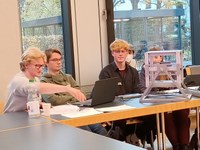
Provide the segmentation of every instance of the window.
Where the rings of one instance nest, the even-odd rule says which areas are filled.
[[[141,69],[141,65],[144,63],[144,59],[143,52],[148,51],[150,47],[158,45],[164,50],[174,50],[176,49],[183,50],[184,56],[184,65],[188,65],[192,63],[191,44],[191,36],[190,13],[190,2],[187,0],[173,0],[169,1],[151,0],[112,0],[113,13],[114,25],[114,37],[117,38],[123,39],[127,41],[135,46],[135,58],[137,62],[137,69]]]
[[[55,47],[63,51],[63,45],[62,38],[63,40],[62,34],[63,36],[62,29],[61,7],[60,0],[21,0],[19,1],[20,11],[21,25],[22,35],[22,39],[23,49],[25,50],[30,46],[34,46],[38,47],[43,50],[44,50],[50,47]]]
[[[70,30],[70,19],[69,15],[70,9],[69,0],[19,0],[20,16],[21,22],[22,42],[23,50],[25,50],[29,47],[32,46],[37,47],[43,50],[50,48],[56,48],[60,50],[62,52],[63,56],[63,71],[71,74],[74,75],[73,62],[72,43],[68,43],[71,42],[71,32],[67,32]],[[68,57],[66,59],[66,52]],[[64,10],[62,9],[64,6]]]

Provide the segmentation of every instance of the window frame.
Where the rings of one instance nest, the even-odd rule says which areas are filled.
[[[191,42],[192,46],[191,44],[192,54],[192,65],[199,65],[200,63],[200,58],[199,60],[200,53],[200,49],[199,51],[200,45],[200,41],[199,43],[200,36],[200,32],[199,34],[200,28],[200,17],[199,19],[200,11],[200,3],[199,1],[191,0],[190,1],[190,6],[191,28]]]
[[[200,17],[199,19],[200,11],[200,2],[198,1],[190,0],[190,9],[191,27],[191,40],[192,58],[192,65],[199,65],[200,63],[200,59],[197,57],[200,56],[200,52],[199,47],[200,49],[200,43],[199,41],[200,37],[200,33],[197,31],[200,31]],[[106,8],[108,13],[107,16],[107,30],[109,31],[107,35],[108,35],[108,53],[110,54],[109,50],[109,46],[111,42],[115,40],[114,25],[114,21],[113,23],[114,18],[113,9],[113,0],[106,0]],[[111,62],[113,61],[112,57],[111,59],[109,54],[109,62]]]
[[[72,27],[71,10],[71,5],[70,0],[61,0],[61,8],[62,16],[63,34],[64,53],[65,67],[65,72],[71,74],[75,79],[75,73],[74,56],[73,40]]]

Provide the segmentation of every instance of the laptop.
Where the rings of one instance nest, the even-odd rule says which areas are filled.
[[[87,100],[83,102],[78,102],[72,103],[75,105],[81,106],[85,106],[90,107],[99,105],[107,103],[114,101],[116,92],[117,85],[118,81],[118,77],[113,77],[115,78],[109,78],[96,81],[92,92],[92,98]]]

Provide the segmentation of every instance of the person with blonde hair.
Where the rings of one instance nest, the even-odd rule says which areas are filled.
[[[22,111],[26,110],[26,105],[28,97],[29,91],[34,91],[38,93],[38,97],[40,97],[40,94],[46,94],[63,92],[67,92],[80,101],[84,101],[86,98],[84,94],[79,90],[71,87],[69,86],[65,86],[47,83],[40,83],[39,78],[37,78],[41,76],[42,72],[44,66],[46,61],[46,57],[44,53],[40,49],[33,47],[31,47],[26,50],[22,55],[20,65],[21,72],[20,72],[14,76],[14,77],[9,84],[8,89],[7,103],[6,104],[4,110],[4,112],[11,112]]]
[[[124,40],[120,39],[117,39],[111,43],[110,46],[111,53],[114,59],[114,61],[109,64],[102,69],[99,75],[99,79],[104,79],[108,78],[117,77],[119,78],[118,82],[118,86],[116,92],[116,96],[126,94],[140,93],[141,92],[139,88],[139,75],[137,70],[126,63],[126,58],[130,49],[130,47],[129,43]],[[146,138],[150,144],[151,141],[150,138],[150,132],[155,129],[155,116],[149,116],[139,117],[139,119],[143,121],[143,122],[137,125],[136,133],[137,137],[139,137],[143,142]],[[123,134],[119,136],[119,139],[117,136],[118,139],[124,141],[129,134],[133,134],[135,131],[132,130],[136,127],[134,125],[130,125],[130,127],[126,125],[126,120],[119,120],[114,122],[114,128],[119,128],[121,129]]]
[[[128,94],[133,93],[140,93],[140,90],[138,86],[139,84],[139,77],[138,73],[136,69],[130,66],[126,63],[126,58],[130,49],[130,47],[129,43],[124,40],[120,39],[117,39],[111,43],[110,46],[111,53],[114,59],[114,61],[102,69],[99,75],[99,78],[102,79],[114,77],[119,77],[118,87],[117,90],[116,95]]]

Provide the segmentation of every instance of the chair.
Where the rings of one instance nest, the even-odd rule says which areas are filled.
[[[126,124],[128,125],[129,124],[136,124],[136,125],[143,122],[142,120],[135,118],[130,118],[126,120]],[[151,129],[151,141],[150,146],[151,144],[151,149],[154,150],[154,146],[153,142],[154,144],[153,132]],[[146,146],[146,136],[144,141],[141,141],[141,142],[143,146],[144,149]]]
[[[137,146],[141,146],[139,142],[138,144],[138,140],[140,139],[137,138],[135,133],[132,133],[130,134],[125,137],[126,139],[125,141],[130,144],[137,145]],[[142,123],[143,121],[137,118],[128,118],[130,119],[126,119],[126,125],[136,125]],[[113,122],[109,122],[111,121],[102,123],[104,127],[108,127],[110,128],[109,131],[109,133],[111,128],[112,130],[113,126]],[[151,143],[150,143],[152,150],[154,150],[154,146],[153,141],[154,143],[153,136],[153,131],[151,131]],[[144,149],[146,146],[146,141],[144,140],[145,141],[141,141],[141,143],[143,146]],[[134,140],[131,139],[133,138]]]
[[[185,68],[186,72],[186,75],[199,75],[200,73],[200,65],[192,65],[188,66]]]
[[[4,101],[2,100],[0,100],[0,114],[3,114],[4,106]]]
[[[190,86],[199,86],[200,88],[200,65],[190,65],[192,66],[188,66],[185,68],[186,72],[186,76],[184,80],[184,84],[189,87]],[[191,140],[190,141],[190,149],[193,149],[198,150],[200,147],[200,145],[198,145],[198,140],[197,135],[200,134],[199,132],[198,134],[197,128],[196,128],[193,135],[192,136]],[[196,116],[196,110],[192,109],[190,111],[190,115],[189,115],[191,122],[192,120],[191,124],[194,129],[194,119]],[[196,123],[197,127],[199,124],[197,121]]]

